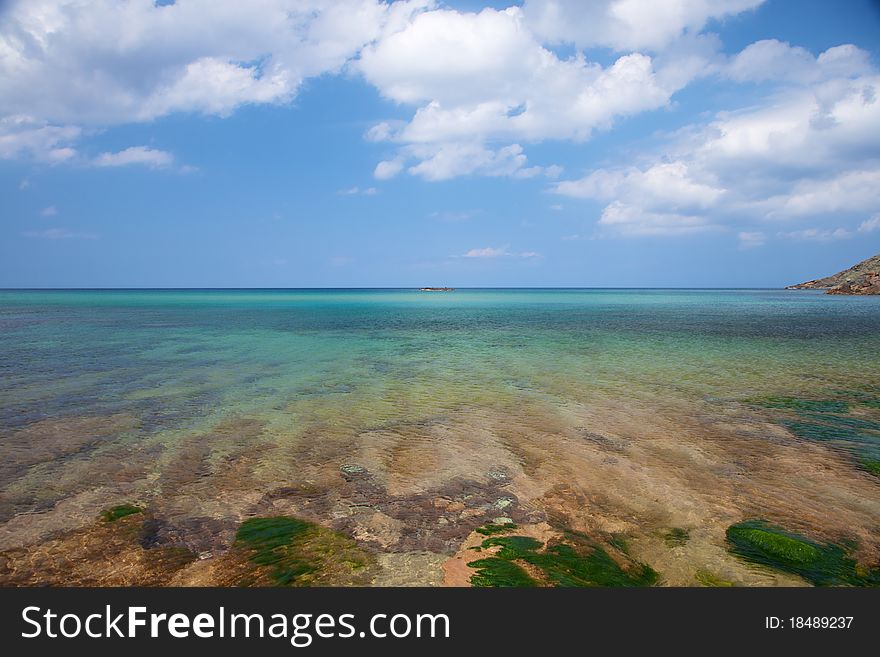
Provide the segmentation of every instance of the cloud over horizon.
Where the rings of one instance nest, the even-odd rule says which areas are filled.
[[[16,0],[5,6],[0,31],[0,159],[59,167],[130,167],[183,172],[194,168],[178,164],[174,146],[146,140],[100,147],[99,134],[115,126],[144,125],[172,116],[229,118],[247,106],[292,106],[308,80],[333,77],[362,80],[382,100],[386,116],[364,118],[363,138],[373,158],[362,173],[381,184],[410,177],[431,184],[465,178],[528,180],[554,195],[573,199],[566,211],[580,211],[593,225],[573,234],[623,238],[724,234],[741,250],[764,245],[771,239],[830,241],[874,233],[880,205],[880,74],[868,50],[843,42],[816,52],[781,38],[759,38],[728,53],[718,32],[723,23],[758,12],[764,0],[595,0],[526,0],[519,6],[464,11],[432,0],[341,0],[331,3],[314,0],[183,0],[159,6],[151,0]],[[556,158],[559,144],[588,153],[595,138],[660,112],[680,117],[679,125],[636,153],[628,149],[572,167]],[[686,90],[707,80],[728,90],[724,106],[696,115],[682,112]],[[481,258],[517,255],[488,246],[456,257]],[[339,187],[336,196],[375,195],[379,187]]]

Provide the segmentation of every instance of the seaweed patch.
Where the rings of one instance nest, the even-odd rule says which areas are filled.
[[[520,535],[494,536],[485,539],[480,546],[483,552],[494,550],[493,555],[467,564],[478,571],[469,579],[473,586],[487,587],[496,586],[544,586],[567,587],[616,586],[624,587],[651,586],[657,583],[659,576],[650,566],[632,560],[622,552],[619,558],[627,564],[624,568],[604,547],[580,533],[563,530],[562,535],[546,543],[533,537]]]
[[[880,586],[880,570],[861,567],[850,555],[844,546],[815,542],[800,535],[769,524],[761,520],[750,520],[729,526],[726,533],[730,551],[745,560],[781,571],[797,575],[817,586]]]
[[[367,569],[374,559],[352,539],[345,535],[310,522],[287,516],[253,518],[243,522],[236,533],[235,547],[245,552],[251,567],[239,579],[238,584],[246,586],[255,585],[298,586],[363,583]]]

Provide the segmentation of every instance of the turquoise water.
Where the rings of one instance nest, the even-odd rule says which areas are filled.
[[[571,426],[601,434],[614,413],[617,439],[624,435],[624,415],[639,420],[653,436],[679,421],[692,432],[696,423],[748,418],[784,423],[802,418],[776,413],[759,400],[773,397],[820,398],[874,394],[880,384],[880,298],[827,296],[814,291],[718,290],[463,289],[450,293],[424,293],[412,290],[196,290],[0,291],[0,435],[6,463],[0,470],[0,523],[24,513],[44,512],[69,499],[104,501],[115,495],[157,500],[173,515],[240,516],[255,499],[286,483],[308,481],[321,488],[347,461],[384,462],[386,485],[408,495],[471,471],[444,450],[444,434],[473,471],[490,467],[462,446],[490,435],[499,447],[487,459],[510,462],[528,476],[535,450],[517,452],[515,437],[533,430],[563,435]],[[869,403],[856,414],[869,424],[861,453],[843,450],[854,459],[876,455],[870,423],[876,419]],[[434,480],[419,473],[434,469],[436,458],[444,463]]]
[[[213,291],[0,291],[0,323],[4,344],[0,364],[5,383],[0,400],[0,428],[10,430],[44,418],[126,411],[136,412],[146,432],[195,423],[230,406],[257,411],[316,396],[365,397],[391,405],[396,401],[430,405],[483,391],[564,393],[560,386],[619,388],[633,385],[678,388],[690,394],[733,396],[753,393],[753,386],[783,392],[820,377],[830,385],[877,383],[880,360],[880,298],[829,297],[815,292],[646,290],[460,290],[453,293],[424,293],[406,290],[214,290]],[[388,408],[388,413],[407,413],[407,408]],[[426,398],[413,401],[413,388]]]

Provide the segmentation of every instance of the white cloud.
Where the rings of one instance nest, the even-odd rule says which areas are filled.
[[[390,140],[394,134],[395,130],[392,126],[391,122],[384,121],[371,126],[364,135],[365,139],[370,142],[380,142]],[[398,128],[403,124],[399,122]]]
[[[816,57],[804,48],[795,46],[773,39],[756,41],[747,47],[733,58],[725,72],[736,81],[752,81],[779,80],[788,82],[811,83],[823,80],[863,75],[871,73],[870,57],[868,53],[850,44],[830,48]]]
[[[509,244],[501,247],[493,247],[475,248],[468,251],[464,254],[460,256],[452,256],[455,257],[481,259],[490,259],[506,257],[523,258],[536,258],[541,257],[541,254],[532,251],[512,252],[509,249]]]
[[[336,194],[344,196],[359,195],[365,195],[370,196],[374,195],[378,193],[378,191],[375,187],[361,188],[357,186],[352,186],[354,187],[338,190]]]
[[[552,139],[579,142],[589,139],[597,130],[607,130],[623,117],[670,106],[673,95],[697,77],[716,73],[739,82],[769,80],[784,81],[785,92],[753,110],[719,116],[687,147],[708,151],[692,159],[725,160],[724,167],[748,166],[763,158],[764,168],[803,167],[809,162],[819,169],[830,167],[828,157],[848,158],[847,148],[868,150],[874,138],[863,139],[866,129],[879,136],[873,109],[874,73],[868,53],[846,43],[817,55],[776,40],[758,41],[730,59],[722,55],[716,36],[698,33],[709,20],[723,18],[758,6],[761,0],[673,0],[664,4],[646,0],[607,0],[590,3],[563,0],[528,0],[523,7],[467,13],[446,9],[417,13],[405,26],[366,46],[353,66],[388,99],[416,108],[409,122],[381,121],[366,132],[367,140],[397,144],[397,154],[376,166],[375,177],[388,179],[404,171],[434,181],[465,175],[514,176],[559,175],[555,167],[528,167],[523,145]],[[682,214],[691,225],[688,198],[704,209],[735,203],[737,194],[727,193],[727,183],[736,183],[734,176],[694,162],[668,159],[631,173],[620,182],[624,191],[641,187],[667,207],[643,208],[666,218]],[[543,45],[558,42],[576,43],[578,47],[609,46],[625,53],[606,67],[587,61],[579,50],[564,60]],[[664,177],[664,165],[687,168],[687,176],[663,179],[679,187],[651,186],[651,177]],[[760,183],[761,170],[750,172],[751,183]],[[557,191],[577,194],[575,187],[561,185]],[[653,56],[629,49],[654,49]]]
[[[488,247],[471,249],[461,256],[465,258],[495,258],[508,255],[508,247]]]
[[[57,215],[57,209],[53,204],[44,208],[40,212],[41,216],[45,217],[49,217]]]
[[[626,236],[666,236],[690,234],[702,232],[716,228],[705,216],[672,212],[665,212],[647,211],[635,205],[629,205],[620,201],[614,201],[605,207],[599,220],[599,225],[616,233]]]
[[[33,238],[55,240],[78,239],[97,239],[97,235],[90,233],[83,233],[71,231],[65,228],[50,228],[37,231],[27,231],[22,233],[23,236]]]
[[[588,2],[581,0],[526,0],[523,10],[534,30],[546,41],[560,43],[565,42],[574,43],[580,47],[610,47],[619,51],[644,49],[653,50],[661,49],[682,36],[685,31],[697,32],[711,19],[720,19],[759,6],[764,0],[643,0],[599,0]]]
[[[712,180],[700,180],[685,162],[678,161],[669,163],[658,163],[643,170],[634,167],[618,170],[597,170],[579,180],[560,182],[552,188],[557,193],[576,198],[591,198],[607,202],[598,223],[611,231],[630,236],[653,235],[677,235],[704,231],[714,227],[705,215],[707,210],[726,192]]]
[[[107,124],[148,120],[176,111],[192,111],[223,115],[246,103],[284,102],[292,97],[305,78],[339,70],[365,44],[379,37],[385,29],[395,29],[425,2],[400,2],[390,5],[374,0],[255,0],[245,3],[234,0],[179,0],[172,5],[158,6],[151,0],[92,0],[17,0],[6,9],[0,33],[0,114],[31,113],[51,122]]]
[[[225,116],[243,104],[289,102],[306,78],[339,71],[362,47],[387,31],[400,29],[414,12],[430,4],[430,0],[408,0],[390,4],[376,0],[250,0],[181,0],[161,7],[152,0],[91,0],[13,0],[4,8],[0,31],[0,157],[27,157],[52,162],[73,158],[76,153],[72,146],[85,126],[102,126],[151,120],[175,112],[194,112]],[[26,120],[27,130],[10,124]]]
[[[740,248],[747,249],[763,246],[766,242],[766,236],[764,232],[758,231],[743,231],[738,233],[738,237],[740,244]]]
[[[638,165],[595,169],[580,179],[558,182],[551,190],[570,197],[592,199],[607,203],[600,224],[626,234],[691,232],[701,226],[751,224],[756,220],[793,221],[802,217],[827,218],[844,213],[868,213],[880,210],[880,76],[874,74],[828,79],[795,86],[739,112],[720,112],[706,125],[693,125],[680,131],[655,156],[642,157]]]
[[[766,216],[770,218],[806,216],[853,211],[861,211],[880,208],[880,166],[873,164],[871,168],[835,173],[823,180],[809,179],[799,180],[779,194],[755,205],[769,210]]]
[[[521,251],[519,252],[511,251],[509,243],[502,246],[487,246],[480,249],[473,249],[459,256],[451,256],[455,258],[540,258],[541,254],[534,251]]]
[[[870,214],[880,210],[880,80],[866,52],[845,43],[818,54],[775,40],[757,41],[732,58],[723,55],[717,37],[701,32],[709,23],[757,7],[762,0],[526,0],[523,6],[475,13],[440,8],[430,0],[383,2],[376,0],[252,0],[181,0],[163,7],[150,0],[16,0],[7,5],[0,28],[0,158],[24,158],[49,163],[76,162],[108,167],[138,164],[155,168],[175,168],[173,154],[141,145],[89,159],[77,144],[95,129],[186,112],[226,116],[242,105],[289,103],[307,78],[343,72],[358,74],[410,114],[408,120],[383,120],[368,129],[363,137],[389,149],[372,173],[379,181],[406,174],[437,182],[464,175],[557,178],[562,169],[551,163],[529,161],[527,146],[552,139],[580,143],[629,116],[674,106],[675,94],[698,77],[716,73],[727,82],[773,82],[778,92],[749,108],[718,114],[707,123],[684,130],[656,156],[601,168],[552,186],[555,193],[602,202],[601,228],[626,235],[682,234],[732,225],[737,233],[753,233],[754,220],[795,221],[840,213]],[[580,48],[609,47],[616,52],[607,66],[589,61]],[[577,45],[571,56],[562,57],[547,46],[563,43]],[[369,196],[375,188],[340,190]]]
[[[134,146],[118,152],[105,152],[97,156],[92,162],[95,166],[104,167],[115,167],[133,165],[142,165],[152,168],[166,168],[173,165],[174,159],[172,153],[143,146]]]
[[[364,49],[354,68],[391,100],[418,108],[408,123],[379,122],[365,134],[369,141],[387,141],[401,145],[396,157],[379,164],[374,175],[387,178],[404,170],[432,181],[463,175],[559,175],[559,167],[527,167],[520,143],[556,139],[584,141],[596,130],[609,129],[618,118],[666,106],[672,94],[698,73],[667,75],[657,71],[650,56],[638,53],[625,54],[607,67],[586,61],[581,54],[562,60],[537,40],[521,8],[512,7],[502,11],[487,9],[475,14],[443,9],[418,13],[403,30],[389,34]]]
[[[418,163],[406,169],[409,173],[431,181],[445,180],[459,176],[474,174],[489,176],[512,176],[522,178],[527,178],[543,174],[551,176],[559,174],[556,168],[526,167],[527,159],[520,144],[514,144],[494,150],[475,143],[461,143],[457,142],[429,146],[421,145],[409,147],[407,153],[418,159]]]
[[[394,160],[381,161],[376,166],[373,174],[376,179],[385,180],[395,177],[403,168],[405,163],[400,159],[392,159]]]
[[[70,145],[81,135],[81,129],[74,126],[53,126],[27,115],[20,114],[0,117],[0,159],[11,159],[25,157],[48,163],[57,163],[74,157],[77,153]]]
[[[863,233],[869,233],[880,229],[880,214],[877,214],[861,223],[858,229],[858,232]]]
[[[780,232],[778,236],[785,239],[789,239],[801,241],[831,241],[851,238],[854,235],[849,231],[843,228],[829,229],[809,228],[800,230],[787,232]]]
[[[594,198],[608,201],[623,196],[629,201],[669,209],[704,209],[714,204],[725,190],[718,187],[714,180],[700,181],[683,161],[667,163],[658,163],[644,170],[632,167],[625,170],[598,170],[579,180],[559,182],[554,188],[557,193],[576,198]]]

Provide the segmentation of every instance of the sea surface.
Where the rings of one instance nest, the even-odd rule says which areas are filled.
[[[256,514],[293,512],[345,532],[373,551],[387,555],[432,555],[411,566],[413,583],[438,583],[437,565],[454,554],[474,526],[496,515],[525,524],[559,521],[599,536],[627,535],[639,556],[673,583],[689,583],[702,567],[744,583],[786,583],[743,568],[724,549],[724,526],[759,517],[820,540],[853,540],[867,560],[876,557],[880,502],[875,469],[880,453],[880,297],[827,296],[815,291],[639,289],[467,289],[430,293],[404,289],[263,290],[0,290],[0,549],[16,549],[83,526],[109,505],[130,502],[149,509],[161,527],[154,538],[210,556],[229,548],[237,523]],[[690,527],[691,547],[664,551],[662,533],[672,527]],[[357,477],[371,477],[373,496],[358,503]],[[466,510],[436,515],[437,499],[461,502]]]

